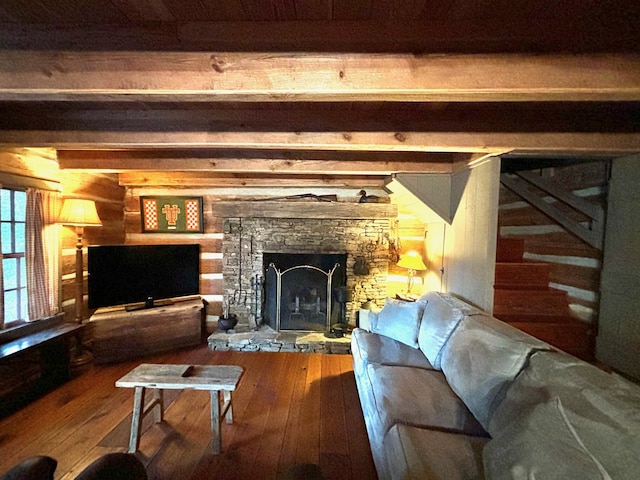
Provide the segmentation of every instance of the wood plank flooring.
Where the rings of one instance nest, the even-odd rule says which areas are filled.
[[[138,456],[145,465],[151,479],[282,479],[294,466],[309,463],[318,465],[325,480],[377,479],[372,460],[353,373],[351,356],[295,353],[245,352],[212,352],[203,345],[193,349],[177,351],[107,366],[92,366],[69,382],[0,421],[0,475],[19,461],[33,455],[50,455],[58,461],[55,479],[71,480],[87,465],[104,453],[127,450],[134,389],[114,387],[115,381],[140,363],[235,364],[245,368],[245,373],[233,397],[234,425],[222,424],[222,453],[216,456],[211,453],[209,391],[166,391],[165,423],[152,425],[152,414],[145,418]]]

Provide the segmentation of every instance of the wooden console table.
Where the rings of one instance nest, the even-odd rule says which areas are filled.
[[[220,454],[221,444],[220,419],[224,416],[228,424],[233,423],[232,404],[231,392],[235,390],[243,373],[243,368],[239,366],[179,365],[153,364],[141,364],[116,382],[116,387],[124,387],[135,388],[129,448],[129,453],[134,453],[138,450],[141,431],[142,420],[149,412],[154,411],[154,419],[156,423],[162,422],[164,413],[163,394],[162,389],[183,389],[206,390],[210,391],[211,401],[211,425],[213,437],[213,454]],[[148,387],[153,389],[153,400],[145,406],[145,391]]]
[[[71,361],[70,354],[72,338],[78,339],[85,326],[73,323],[62,323],[61,318],[59,323],[56,317],[55,322],[46,322],[47,327],[8,341],[0,345],[0,416],[20,406],[31,399],[67,381],[71,377],[70,365]],[[32,364],[37,358],[37,366]]]
[[[186,299],[174,299],[174,303],[146,309],[127,311],[123,306],[98,309],[91,317],[89,324],[92,334],[94,359],[95,363],[111,363],[146,355],[199,344],[202,340],[204,303],[200,297],[190,297]]]

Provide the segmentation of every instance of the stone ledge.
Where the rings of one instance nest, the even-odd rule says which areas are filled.
[[[288,219],[292,218],[305,219],[363,219],[396,218],[398,214],[398,205],[387,203],[324,202],[292,201],[273,201],[263,200],[258,202],[234,201],[223,201],[213,202],[212,207],[213,212],[216,217],[235,218],[243,218],[247,217],[258,218],[273,218]]]
[[[208,336],[208,348],[213,351],[257,351],[280,352],[319,353],[332,354],[350,354],[350,334],[340,338],[327,338],[324,333],[306,332],[278,332],[267,326],[263,326],[258,330],[231,330],[227,332],[217,331]]]

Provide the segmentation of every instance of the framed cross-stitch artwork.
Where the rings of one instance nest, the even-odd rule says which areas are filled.
[[[204,233],[203,210],[203,202],[202,197],[170,196],[165,197],[149,196],[140,197],[142,225],[142,233]]]

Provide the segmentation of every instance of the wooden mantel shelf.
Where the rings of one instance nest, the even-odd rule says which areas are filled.
[[[306,201],[284,201],[280,202],[274,201],[238,201],[216,202],[212,204],[213,216],[225,218],[244,218],[248,217],[259,218],[298,218],[329,219],[363,219],[396,218],[398,213],[396,205],[388,203],[361,203]]]

